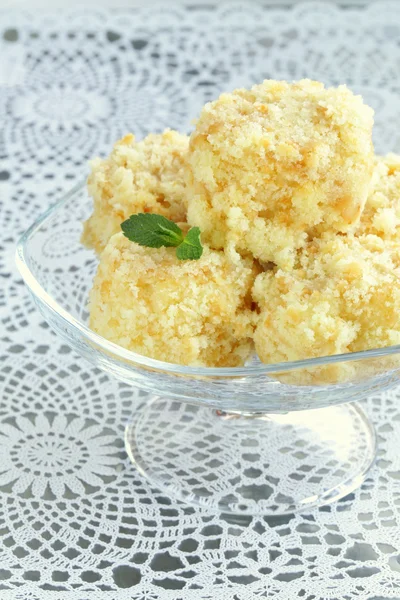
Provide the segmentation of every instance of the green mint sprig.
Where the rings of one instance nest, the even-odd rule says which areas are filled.
[[[203,249],[200,238],[200,231],[199,227],[192,227],[188,232],[180,245],[176,249],[176,255],[179,260],[195,260],[199,259],[202,255]]]
[[[155,248],[166,247],[176,247],[176,255],[179,260],[196,260],[200,258],[203,252],[203,249],[200,238],[200,229],[197,227],[192,227],[185,236],[183,232],[177,224],[161,215],[149,213],[140,213],[132,215],[120,225],[123,233],[129,240],[137,243],[142,246]]]

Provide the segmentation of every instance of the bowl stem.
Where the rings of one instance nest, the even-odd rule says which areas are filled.
[[[125,441],[128,454],[140,473],[169,495],[213,511],[252,515],[280,515],[307,511],[312,508],[333,502],[345,496],[361,485],[374,461],[376,450],[376,440],[374,430],[362,409],[356,404],[344,404],[326,408],[292,412],[284,414],[231,413],[159,397],[150,397],[138,409],[131,424],[126,427]]]

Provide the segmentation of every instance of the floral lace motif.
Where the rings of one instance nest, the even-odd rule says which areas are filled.
[[[142,394],[107,377],[74,354],[42,321],[12,264],[16,238],[46,207],[84,176],[88,158],[108,151],[112,142],[129,130],[140,137],[168,126],[188,132],[202,104],[220,92],[269,77],[294,79],[310,77],[334,84],[346,82],[376,110],[375,143],[376,152],[400,151],[400,19],[397,1],[373,3],[368,9],[339,9],[328,3],[309,2],[292,8],[270,8],[248,2],[167,7],[124,10],[78,10],[70,13],[30,14],[15,10],[1,13],[0,39],[0,277],[0,597],[9,600],[64,600],[237,599],[274,598],[359,599],[400,598],[400,456],[398,451],[399,393],[395,390],[364,402],[377,428],[380,450],[377,464],[363,487],[337,504],[306,515],[270,519],[215,516],[170,500],[146,483],[127,460],[123,447],[123,430]],[[63,247],[54,238],[49,253],[62,255]]]

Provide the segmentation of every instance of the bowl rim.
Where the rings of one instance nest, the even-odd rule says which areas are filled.
[[[200,367],[180,365],[154,359],[126,349],[110,341],[96,333],[81,321],[73,316],[56,301],[42,286],[38,281],[30,268],[27,247],[30,240],[49,218],[78,194],[87,193],[86,186],[86,180],[82,180],[39,216],[20,238],[16,246],[15,259],[17,268],[24,281],[36,300],[58,315],[70,328],[76,329],[85,340],[98,347],[112,357],[122,361],[126,367],[126,361],[137,367],[141,367],[180,376],[229,377],[257,376],[281,372],[294,371],[302,368],[362,360],[368,358],[375,358],[393,355],[400,352],[400,344],[361,351],[312,358],[293,361],[274,363],[268,363],[239,367]]]

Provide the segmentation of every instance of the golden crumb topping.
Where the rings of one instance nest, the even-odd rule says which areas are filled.
[[[400,238],[400,156],[392,153],[382,157],[376,157],[370,192],[358,226],[356,230],[357,235],[368,233],[374,234],[388,240]]]
[[[188,137],[172,130],[167,130],[162,134],[151,134],[141,141],[137,142],[132,134],[127,135],[116,143],[109,157],[105,159],[97,158],[91,162],[91,173],[88,179],[88,190],[93,199],[94,207],[93,213],[84,225],[82,241],[86,246],[101,252],[111,236],[121,230],[119,225],[133,213],[146,212],[160,214],[176,222],[186,222],[186,201],[184,175],[186,156],[188,148]]]
[[[222,251],[214,251],[205,247],[202,257],[198,260],[179,261],[176,257],[174,248],[150,248],[140,246],[126,239],[121,232],[111,238],[101,255],[98,269],[90,296],[90,325],[93,330],[108,339],[128,349],[152,358],[176,364],[198,366],[238,366],[244,364],[252,350],[251,336],[253,332],[250,291],[257,271],[250,259],[244,259],[239,263],[232,263]]]
[[[190,140],[189,157],[190,168],[186,173],[188,184],[188,222],[201,228],[205,239],[212,247],[248,253],[264,262],[272,261],[285,270],[293,267],[296,250],[306,245],[308,236],[320,235],[323,231],[342,232],[349,230],[358,221],[367,197],[373,166],[373,151],[371,137],[373,111],[344,86],[325,88],[322,83],[306,80],[291,84],[283,81],[267,80],[249,90],[239,89],[205,105]]]
[[[280,270],[265,272],[257,277],[253,290],[253,296],[261,311],[255,334],[255,344],[259,357],[265,362],[288,361],[330,355],[387,346],[400,343],[400,320],[399,316],[400,296],[400,244],[393,242],[389,247],[376,235],[355,236],[327,234],[307,245],[300,254],[298,265],[290,273]]]
[[[237,89],[204,106],[191,138],[169,130],[137,142],[131,134],[118,141],[108,159],[93,161],[88,184],[95,210],[84,226],[83,243],[102,252],[90,299],[90,327],[109,340],[144,355],[171,363],[198,366],[243,366],[254,347],[263,363],[278,363],[385,347],[400,343],[400,155],[374,157],[372,143],[373,111],[345,86],[326,89],[322,83],[309,80],[294,82],[267,80],[249,90]],[[136,212],[156,213],[181,224],[185,236],[192,225],[200,228],[204,251],[198,260],[178,260],[175,248],[141,247],[119,233],[121,222]],[[312,384],[342,381],[391,367],[395,358],[387,356],[378,363],[333,363],[276,375],[283,383]],[[155,232],[146,232],[152,246]]]

